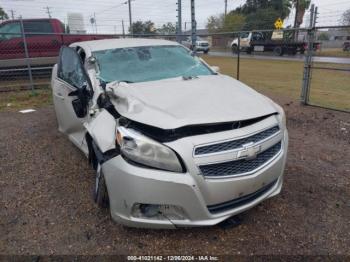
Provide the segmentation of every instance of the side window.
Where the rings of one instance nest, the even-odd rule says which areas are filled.
[[[53,29],[51,23],[48,21],[42,20],[44,21],[25,21],[23,22],[24,30],[25,33],[53,33]]]
[[[263,40],[263,37],[261,33],[253,33],[252,40],[257,41]]]
[[[5,40],[9,40],[15,38],[21,37],[21,27],[19,22],[16,22],[12,23],[7,23],[0,26],[0,39]]]
[[[248,32],[244,32],[240,34],[242,35],[239,37],[244,38],[248,38],[249,37],[249,33]]]
[[[62,47],[61,49],[58,70],[58,77],[69,84],[77,88],[81,88],[88,85],[88,79],[83,66],[81,59],[78,55],[74,49],[67,47]]]

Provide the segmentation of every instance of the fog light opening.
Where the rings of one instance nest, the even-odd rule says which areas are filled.
[[[146,217],[151,218],[156,216],[160,214],[160,207],[159,205],[145,204],[140,204],[139,208],[142,214]]]
[[[183,220],[187,217],[184,211],[181,207],[173,205],[169,205],[149,204],[143,204],[145,203],[139,204],[134,204],[134,205],[132,209],[132,216],[138,218],[156,219],[161,220]]]

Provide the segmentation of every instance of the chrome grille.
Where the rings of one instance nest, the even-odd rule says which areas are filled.
[[[196,147],[195,150],[194,154],[197,155],[203,155],[221,152],[232,150],[240,148],[245,144],[252,143],[250,142],[256,143],[261,141],[275,134],[280,130],[278,125],[258,133],[251,136],[240,139],[214,144],[205,146]]]
[[[281,141],[273,146],[261,153],[259,153],[255,159],[247,160],[244,159],[240,160],[233,161],[215,164],[205,165],[199,167],[203,176],[208,177],[213,177],[232,176],[246,173],[251,172],[260,167],[272,159],[280,152],[281,148]]]

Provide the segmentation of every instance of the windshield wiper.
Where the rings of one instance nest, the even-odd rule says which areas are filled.
[[[197,76],[186,76],[184,75],[182,76],[183,80],[187,81],[186,80],[198,79],[197,78],[199,77]]]
[[[125,80],[117,80],[118,83],[124,82],[127,83],[135,83],[133,81]]]

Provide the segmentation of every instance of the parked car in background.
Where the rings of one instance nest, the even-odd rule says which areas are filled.
[[[344,42],[343,47],[343,51],[350,51],[350,42]]]
[[[297,41],[290,39],[283,38],[283,31],[281,39],[275,39],[274,40],[272,36],[268,36],[262,32],[245,32],[241,33],[240,40],[240,44],[238,38],[234,39],[231,44],[231,48],[233,53],[237,53],[238,49],[238,46],[240,46],[240,51],[246,52],[249,54],[253,52],[263,52],[272,51],[275,55],[280,56],[284,54],[290,54],[294,55],[298,53],[303,54],[307,48],[307,43],[302,41]],[[318,43],[314,43],[314,50],[318,50],[321,44]]]
[[[280,193],[282,187],[284,167],[286,162],[288,139],[284,110],[271,100],[231,77],[219,74],[217,68],[211,67],[180,44],[171,41],[146,39],[114,39],[75,43],[68,47],[62,47],[58,63],[52,71],[52,92],[59,130],[67,135],[70,140],[85,153],[96,172],[94,187],[94,199],[100,207],[109,207],[113,220],[128,226],[139,227],[169,228],[214,225],[255,206],[264,200]]]
[[[205,40],[200,37],[197,36],[196,47],[196,51],[203,52],[206,54],[208,54],[210,50],[210,46],[209,42]],[[186,37],[188,38],[184,41],[182,41],[182,44],[188,48],[192,50],[193,50],[192,39],[191,37]]]
[[[113,36],[107,35],[86,35],[88,34],[74,35],[66,34],[64,24],[57,19],[23,19],[23,27],[25,34],[29,58],[52,58],[56,59],[59,53],[61,46],[65,45],[67,46],[74,42],[110,38]],[[23,39],[20,20],[7,20],[0,24],[0,60],[17,59],[25,58],[24,39]],[[17,62],[14,66],[20,66]],[[52,59],[48,59],[48,61],[52,61]]]

